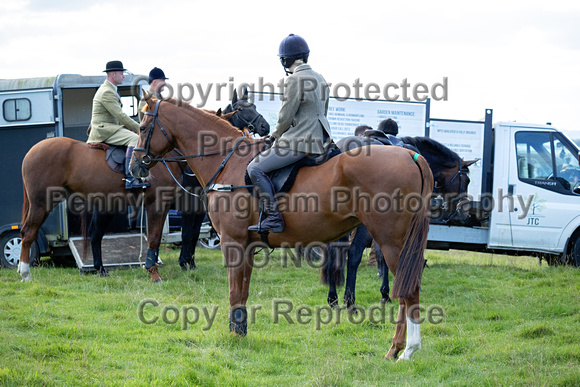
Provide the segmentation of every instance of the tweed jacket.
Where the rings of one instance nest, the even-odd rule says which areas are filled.
[[[118,130],[124,127],[136,133],[139,133],[139,124],[128,116],[122,110],[122,106],[120,97],[115,88],[109,81],[106,80],[98,89],[93,99],[92,114],[91,122],[87,132],[88,136],[87,142],[91,143],[96,142],[103,142]]]
[[[271,135],[276,139],[274,146],[280,148],[312,154],[321,154],[325,152],[324,135],[326,131],[328,142],[331,138],[331,132],[330,125],[326,117],[329,103],[329,88],[324,78],[319,74],[313,71],[309,65],[304,64],[297,67],[292,75],[288,77],[285,85],[282,105],[280,110],[276,127]]]

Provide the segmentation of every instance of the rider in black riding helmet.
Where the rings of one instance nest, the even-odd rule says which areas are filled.
[[[267,173],[294,163],[310,155],[317,155],[324,154],[331,139],[330,130],[330,125],[326,117],[329,99],[329,88],[324,78],[319,74],[313,71],[307,63],[310,50],[305,40],[297,35],[291,34],[281,41],[278,55],[288,77],[285,84],[283,99],[276,127],[271,136],[266,137],[266,142],[271,143],[272,147],[260,153],[248,166],[248,174],[260,198],[261,211],[259,224],[248,227],[250,231],[265,232],[269,231],[282,232],[284,228],[284,221],[276,203],[274,187]]]

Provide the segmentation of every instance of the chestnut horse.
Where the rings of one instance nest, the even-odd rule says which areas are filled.
[[[129,167],[134,176],[143,178],[163,155],[177,147],[187,154],[187,162],[198,177],[208,197],[208,209],[214,226],[221,236],[221,246],[228,272],[230,311],[230,331],[240,335],[247,334],[247,303],[255,249],[267,245],[273,247],[291,247],[332,242],[363,223],[380,246],[389,269],[395,274],[393,296],[400,298],[399,315],[392,345],[385,357],[393,359],[404,349],[401,358],[408,359],[420,348],[419,295],[429,223],[428,203],[433,187],[433,176],[425,159],[415,152],[398,147],[370,146],[363,152],[346,152],[330,159],[324,164],[300,169],[293,186],[279,201],[287,199],[282,209],[285,225],[284,232],[264,235],[248,231],[248,226],[258,223],[259,209],[258,200],[249,194],[244,178],[248,164],[261,148],[262,141],[245,137],[221,120],[198,109],[185,109],[175,105],[150,99],[142,122],[139,142]],[[375,206],[366,205],[367,198],[378,198],[384,202],[396,196],[404,204],[381,211]],[[303,202],[304,194],[316,202],[314,210],[308,208],[309,204]]]
[[[91,148],[87,143],[64,137],[56,137],[41,141],[33,146],[26,155],[22,164],[22,171],[24,196],[21,234],[22,238],[20,261],[18,271],[25,282],[31,279],[29,263],[30,247],[37,237],[39,229],[45,221],[52,209],[64,198],[69,198],[69,210],[79,210],[78,204],[82,201],[90,209],[99,207],[98,214],[93,214],[90,231],[95,267],[105,275],[100,252],[101,241],[112,212],[126,209],[128,205],[140,205],[143,196],[147,217],[147,259],[153,263],[149,272],[152,281],[157,282],[161,280],[156,264],[163,227],[169,209],[180,189],[176,180],[182,176],[183,166],[178,163],[166,163],[167,167],[160,165],[152,171],[151,186],[143,192],[124,189],[124,175],[111,170],[106,163],[104,150]],[[252,117],[255,127],[270,128],[266,121],[247,100],[246,95],[242,100],[246,116]],[[218,111],[219,119],[225,123],[237,115],[237,109],[230,109],[231,113],[223,115]],[[241,127],[235,130],[241,131],[246,125],[242,121],[238,120]],[[182,103],[171,99],[168,103]],[[237,104],[237,93],[232,104]],[[217,114],[208,110],[208,114]],[[193,262],[187,262],[194,267]]]
[[[470,182],[469,167],[478,160],[465,161],[456,153],[437,141],[427,137],[401,137],[401,142],[418,150],[420,154],[426,158],[434,177],[434,186],[431,212],[432,214],[431,223],[448,224],[455,222],[461,224],[469,221],[469,214],[465,209],[468,186]],[[347,254],[347,272],[344,302],[349,311],[354,311],[357,271],[362,259],[362,254],[364,250],[372,240],[364,226],[360,226],[356,231],[353,241],[349,244],[348,236],[342,238],[326,247],[329,259],[321,274],[324,282],[328,282],[329,286],[328,303],[332,306],[338,305],[338,298],[336,290],[338,279],[344,277],[344,251],[340,254],[337,246],[343,246]],[[389,291],[388,272],[385,268],[380,252],[377,252],[377,263],[382,274],[382,283],[380,287],[381,302],[390,302]],[[343,151],[362,147],[370,142],[378,142],[369,138],[353,137],[344,138],[337,142],[337,146]]]

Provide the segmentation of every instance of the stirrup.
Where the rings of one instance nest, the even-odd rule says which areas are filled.
[[[151,184],[147,182],[142,182],[138,180],[140,179],[134,178],[126,178],[122,180],[126,181],[125,182],[125,189],[143,189],[147,188],[151,186]]]

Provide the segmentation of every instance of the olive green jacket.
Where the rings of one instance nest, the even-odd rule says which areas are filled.
[[[93,99],[92,116],[91,122],[87,131],[88,137],[87,143],[103,142],[118,130],[122,128],[126,128],[136,133],[139,133],[139,124],[128,116],[122,110],[122,105],[120,97],[115,88],[109,81],[106,80],[98,89]]]

